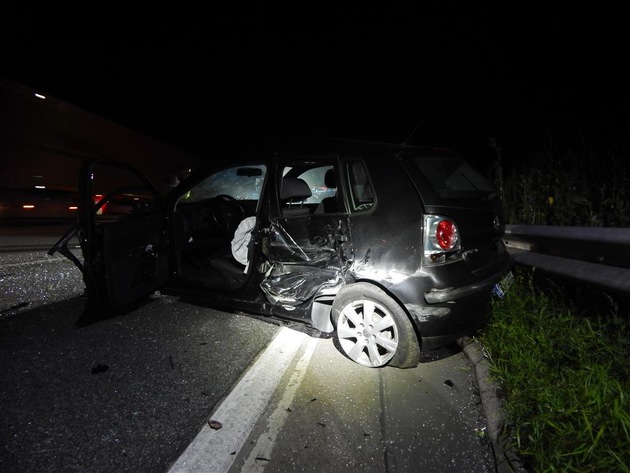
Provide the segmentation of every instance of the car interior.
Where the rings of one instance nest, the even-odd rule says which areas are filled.
[[[247,277],[246,266],[243,262],[241,248],[238,259],[233,256],[232,243],[239,225],[246,220],[251,223],[251,217],[255,217],[258,207],[266,170],[264,166],[247,167],[231,168],[214,174],[197,184],[178,200],[173,217],[173,228],[176,270],[183,281],[198,286],[217,288],[234,289],[243,285]],[[252,224],[249,231],[254,229]]]
[[[236,289],[245,283],[251,257],[251,245],[244,258],[242,245],[249,244],[256,229],[255,220],[262,192],[262,184],[266,170],[263,166],[248,168],[234,168],[217,173],[198,183],[177,201],[173,219],[176,270],[182,281],[198,286],[222,289]],[[309,163],[284,168],[279,194],[281,218],[291,219],[336,212],[338,208],[334,166]],[[291,236],[297,241],[302,238],[308,242],[309,234]],[[248,226],[246,233],[241,230]],[[237,255],[234,248],[239,248]]]

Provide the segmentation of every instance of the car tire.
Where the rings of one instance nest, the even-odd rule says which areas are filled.
[[[417,366],[420,359],[420,348],[414,328],[408,316],[399,303],[375,285],[361,282],[346,286],[337,294],[332,307],[332,317],[336,327],[335,336],[339,345],[347,357],[363,366],[378,367],[387,365],[408,368]]]

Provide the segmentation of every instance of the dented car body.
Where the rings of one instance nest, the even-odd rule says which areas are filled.
[[[491,184],[453,151],[425,147],[337,140],[295,143],[259,160],[233,164],[211,171],[194,173],[167,196],[160,196],[143,177],[122,163],[87,162],[82,172],[81,205],[78,229],[84,257],[82,268],[91,305],[123,310],[158,290],[226,309],[304,321],[322,332],[334,333],[347,357],[365,366],[416,366],[421,352],[432,350],[473,332],[484,324],[493,287],[510,272],[512,261],[503,244],[502,206]],[[103,166],[131,173],[138,182],[114,190],[95,203],[93,185]],[[141,209],[107,220],[101,211],[114,194],[136,195]],[[63,238],[53,250],[64,251]]]

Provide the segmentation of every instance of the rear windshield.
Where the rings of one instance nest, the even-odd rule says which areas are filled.
[[[493,184],[461,158],[452,156],[425,156],[414,158],[414,162],[421,172],[428,180],[436,192],[443,198],[486,197],[495,192]]]

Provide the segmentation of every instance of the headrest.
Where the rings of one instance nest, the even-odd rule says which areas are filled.
[[[295,200],[300,201],[311,197],[312,193],[310,188],[306,182],[302,179],[285,177],[282,181],[281,193],[280,198],[283,201]]]
[[[330,169],[325,173],[324,182],[325,186],[329,188],[336,188],[336,179],[334,169]]]

